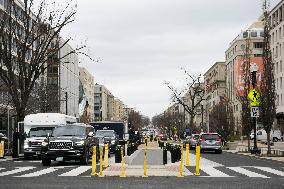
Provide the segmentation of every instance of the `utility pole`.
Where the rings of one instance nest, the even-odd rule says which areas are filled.
[[[66,90],[65,95],[65,101],[66,103],[65,102],[66,108],[66,115],[68,115],[68,92]]]

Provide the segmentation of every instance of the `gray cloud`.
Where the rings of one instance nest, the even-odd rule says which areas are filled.
[[[64,35],[76,36],[76,40],[88,38],[88,44],[94,55],[103,58],[102,64],[92,64],[84,58],[82,64],[94,74],[95,82],[104,84],[118,97],[131,107],[135,107],[144,114],[152,116],[163,111],[170,104],[170,93],[163,83],[165,80],[179,83],[183,77],[179,67],[186,67],[193,72],[203,73],[216,61],[224,61],[224,54],[230,43],[242,29],[247,27],[261,15],[261,0],[175,0],[77,0],[78,13],[76,22],[64,31]],[[273,0],[272,6],[280,1]]]

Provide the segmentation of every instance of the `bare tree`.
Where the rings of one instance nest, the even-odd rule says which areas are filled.
[[[183,69],[184,73],[186,77],[186,85],[183,90],[179,90],[173,86],[168,82],[165,82],[165,83],[171,91],[172,95],[172,100],[177,103],[183,106],[184,110],[189,114],[190,118],[190,122],[189,127],[192,129],[194,126],[194,119],[197,114],[197,108],[202,105],[201,104],[204,99],[205,91],[203,83],[201,81],[201,75],[194,75],[190,74],[187,70]]]
[[[237,98],[239,101],[241,105],[241,114],[242,130],[243,134],[245,134],[248,140],[247,139],[248,145],[248,149],[250,149],[250,134],[253,127],[250,112],[250,101],[248,97],[248,95],[251,89],[251,82],[250,84],[251,76],[250,68],[251,62],[251,51],[250,46],[251,48],[251,43],[250,38],[245,39],[245,44],[243,50],[242,62],[241,69],[242,67],[242,72],[243,90],[236,89],[237,93]]]
[[[265,0],[263,7],[264,11],[264,35],[263,56],[263,62],[264,66],[263,71],[263,75],[261,85],[261,95],[260,102],[261,100],[260,109],[260,114],[261,118],[264,128],[267,133],[268,148],[268,152],[266,153],[270,154],[271,152],[270,140],[270,135],[274,120],[275,120],[276,114],[276,107],[275,103],[276,99],[275,85],[274,70],[274,66],[271,54],[270,43],[270,32],[271,28],[269,20],[269,13],[268,8],[267,1]]]
[[[81,45],[63,56],[59,56],[59,51],[72,39],[70,38],[66,39],[64,43],[59,43],[60,39],[59,35],[63,28],[71,24],[75,19],[76,11],[71,2],[67,3],[65,8],[49,10],[49,5],[43,0],[38,7],[37,11],[33,10],[34,0],[25,0],[21,3],[15,0],[7,0],[5,6],[5,10],[0,12],[0,77],[8,91],[18,116],[18,120],[23,120],[26,114],[28,103],[33,90],[41,75],[44,75],[48,67],[60,63],[65,57],[75,53],[84,55],[88,57],[92,60],[87,54],[83,52],[86,46],[85,45]]]
[[[234,126],[233,115],[233,111],[232,107],[228,101],[222,100],[220,103],[214,106],[209,115],[210,119],[209,126],[210,124],[210,129],[214,132],[216,132],[220,134],[225,140],[226,141],[228,141],[229,137],[233,135],[234,133]]]

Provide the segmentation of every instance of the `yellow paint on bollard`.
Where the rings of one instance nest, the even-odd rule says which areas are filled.
[[[186,144],[186,166],[190,166],[190,155],[189,148],[189,144]]]
[[[92,162],[92,176],[97,176],[96,169],[96,153],[97,155],[96,150],[96,146],[93,146]]]
[[[178,177],[184,177],[183,174],[183,163],[184,159],[183,154],[183,144],[181,144],[180,147],[181,158],[180,163],[180,172]]]
[[[122,171],[120,177],[122,177],[122,178],[126,177],[125,172],[125,162],[124,153],[124,149],[122,145],[121,150],[121,157]]]
[[[142,177],[148,177],[147,174],[147,145],[145,145],[144,154],[144,164],[143,169],[144,167],[144,172]]]
[[[104,161],[104,168],[108,167],[109,166],[108,162],[109,164],[108,159],[109,149],[108,144],[105,144],[105,148]]]
[[[104,148],[100,147],[100,170],[99,177],[103,177],[102,170],[103,172],[103,149]]]
[[[200,154],[200,147],[198,144],[196,147],[196,170],[195,175],[198,176],[200,175],[199,168]]]

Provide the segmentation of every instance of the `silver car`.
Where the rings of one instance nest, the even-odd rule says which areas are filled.
[[[191,149],[195,149],[196,146],[198,142],[199,138],[199,134],[192,134],[192,135],[189,140],[191,141],[189,141],[190,143],[190,147]]]
[[[200,150],[203,151],[215,151],[217,153],[222,153],[222,147],[221,136],[217,133],[201,133],[199,139]]]

